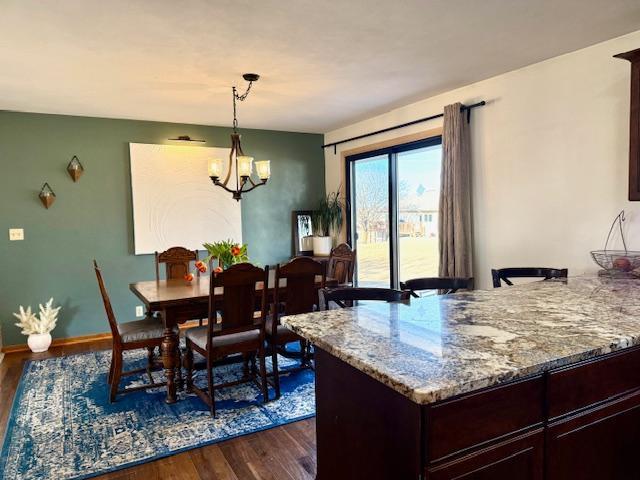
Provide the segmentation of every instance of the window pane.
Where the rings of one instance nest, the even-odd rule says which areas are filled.
[[[398,185],[397,189],[398,195],[399,277],[401,281],[419,277],[438,276],[439,251],[438,240],[438,214],[440,187],[441,144],[398,153],[397,158]]]
[[[384,155],[353,161],[352,174],[352,188],[353,226],[355,233],[355,247],[357,251],[356,280],[358,286],[369,286],[390,287],[389,234],[389,228],[388,155]]]

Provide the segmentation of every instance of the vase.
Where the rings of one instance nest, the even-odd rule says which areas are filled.
[[[313,251],[315,256],[329,256],[332,248],[332,237],[328,236],[313,236]]]
[[[44,333],[42,334],[29,334],[27,341],[28,345],[32,352],[37,353],[43,352],[47,351],[52,342],[52,338],[50,333]]]

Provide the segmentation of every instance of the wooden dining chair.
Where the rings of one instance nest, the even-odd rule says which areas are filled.
[[[198,262],[198,250],[191,250],[178,246],[172,247],[165,251],[161,252],[155,252],[155,262],[156,280],[160,280],[160,264],[165,264],[165,276],[166,280],[181,279],[191,270],[191,262]],[[200,272],[196,270],[196,274],[199,276]]]
[[[400,282],[400,289],[409,291],[413,297],[418,298],[419,296],[417,292],[428,290],[435,290],[443,294],[449,294],[454,293],[460,289],[471,289],[473,282],[473,278],[451,277],[423,277],[408,280],[404,282]]]
[[[109,392],[109,402],[113,403],[118,393],[126,393],[143,389],[156,388],[167,384],[165,382],[155,383],[152,374],[152,370],[162,368],[161,364],[155,361],[153,351],[155,347],[160,347],[164,337],[164,327],[162,322],[154,317],[148,317],[144,319],[123,323],[117,323],[108,293],[105,286],[101,271],[94,259],[94,268],[107,317],[113,338],[111,363],[108,376]],[[123,351],[147,348],[148,355],[146,368],[127,371],[123,371]],[[146,372],[150,380],[149,384],[119,390],[120,381],[123,376]]]
[[[252,381],[261,389],[264,402],[268,401],[268,390],[265,360],[265,323],[267,311],[267,301],[268,267],[263,269],[248,263],[241,263],[229,267],[225,272],[211,276],[209,298],[209,318],[206,326],[192,328],[186,331],[186,345],[185,366],[187,370],[187,391],[194,392],[209,406],[211,415],[215,417],[215,390]],[[233,354],[251,355],[252,365],[250,371],[245,362],[242,379],[214,385],[214,362]],[[194,350],[206,358],[207,390],[196,387],[193,381],[193,354]],[[254,315],[257,296],[261,299],[261,308],[259,318]],[[223,288],[222,298],[216,301],[215,290],[218,286]],[[256,354],[260,363],[259,380],[255,365]],[[257,285],[263,281],[263,288],[257,291]]]
[[[329,308],[329,303],[332,302],[343,308],[350,306],[346,302],[365,301],[407,302],[410,298],[410,291],[406,291],[384,288],[358,287],[354,288],[348,287],[342,287],[333,289],[321,289],[320,294],[321,302],[327,311]]]
[[[568,276],[568,269],[547,268],[533,267],[519,267],[515,268],[491,269],[493,284],[493,288],[500,288],[502,280],[507,286],[513,286],[513,283],[509,280],[512,278],[541,278],[545,280],[555,278],[566,279]]]
[[[191,250],[178,246],[172,247],[162,252],[155,252],[155,266],[156,280],[160,281],[160,264],[165,264],[165,278],[168,280],[183,279],[186,274],[191,271],[191,262],[197,262],[199,258],[198,250]],[[199,326],[203,325],[203,319],[198,319]],[[196,275],[200,277],[200,271],[196,269]]]
[[[351,249],[349,245],[345,243],[341,243],[331,250],[327,267],[327,277],[331,278],[339,285],[352,284],[356,259],[356,251]]]
[[[318,287],[324,288],[326,279],[326,264],[315,261],[308,257],[297,257],[286,264],[277,266],[275,276],[274,299],[269,317],[266,323],[266,335],[271,354],[273,369],[273,379],[276,398],[280,398],[280,386],[278,364],[278,352],[284,356],[289,356],[285,347],[288,343],[299,341],[301,349],[301,361],[300,368],[306,368],[311,367],[310,358],[310,347],[307,341],[284,326],[280,324],[280,316],[307,313],[319,310],[319,304]],[[316,279],[319,275],[320,283],[318,286]],[[286,281],[286,285],[281,285],[281,281]]]

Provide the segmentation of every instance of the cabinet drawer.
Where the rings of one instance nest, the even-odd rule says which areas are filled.
[[[542,480],[543,476],[544,451],[543,446],[543,429],[538,429],[527,434],[473,453],[456,458],[440,465],[428,468],[426,478],[432,480]]]
[[[625,393],[640,387],[640,349],[634,348],[565,368],[549,372],[548,387],[549,418],[554,418]]]
[[[427,438],[426,444],[428,461],[432,462],[455,453],[543,423],[544,413],[544,385],[542,375],[466,395],[458,398],[428,407],[425,415]]]
[[[584,480],[626,480],[639,478],[638,469],[638,446],[640,442],[640,393],[637,392],[560,420],[550,425],[546,433],[547,463],[547,480],[577,479]]]

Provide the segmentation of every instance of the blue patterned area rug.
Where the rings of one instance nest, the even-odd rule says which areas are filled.
[[[162,388],[119,395],[116,402],[108,404],[106,379],[111,352],[94,352],[86,354],[32,361],[26,364],[13,404],[0,457],[0,479],[82,479],[131,466],[199,447],[311,417],[315,414],[313,372],[308,369],[281,375],[281,398],[263,405],[259,389],[253,384],[240,385],[216,391],[216,419],[211,417],[205,404],[193,394],[179,393],[179,401],[171,406],[164,403],[165,393]],[[242,365],[234,364],[214,369],[217,384],[237,377],[242,373]],[[125,352],[124,368],[128,370],[145,366],[146,352]],[[134,386],[145,380],[131,376],[124,379],[121,385]],[[196,374],[196,384],[207,384],[204,372]],[[294,366],[295,362],[279,357],[280,367]],[[271,399],[275,393],[269,388]]]

